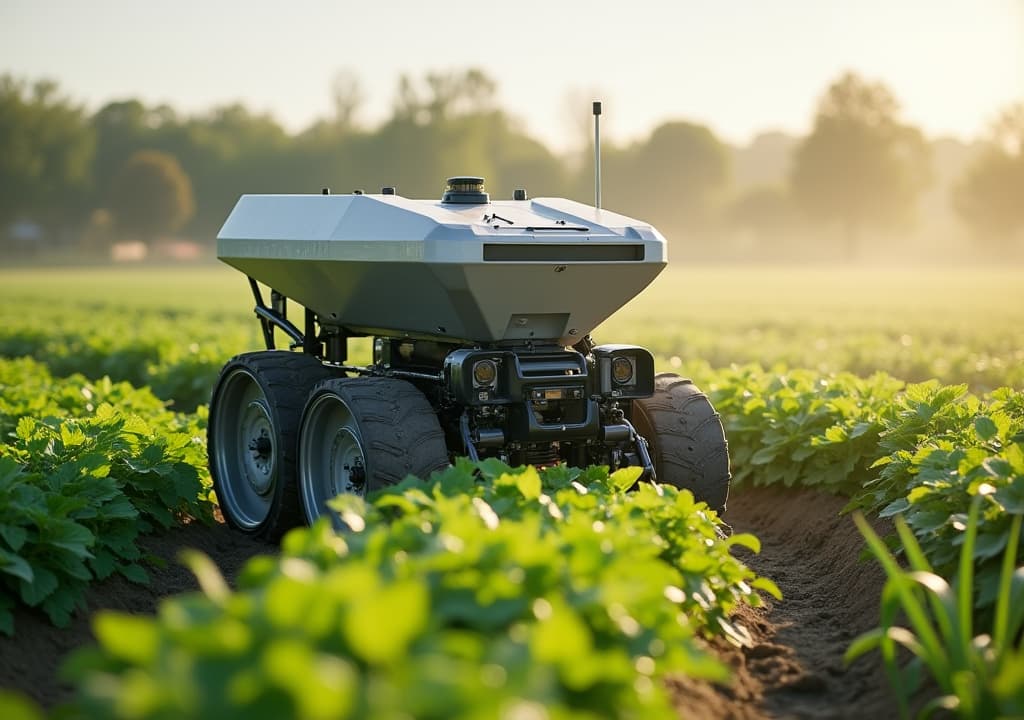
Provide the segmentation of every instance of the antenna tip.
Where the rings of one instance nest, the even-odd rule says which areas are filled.
[[[599,101],[593,101],[593,114],[596,116],[601,115],[602,111],[602,103]]]

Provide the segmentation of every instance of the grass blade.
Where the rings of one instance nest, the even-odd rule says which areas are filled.
[[[924,648],[923,660],[930,666],[934,675],[940,682],[948,676],[949,666],[945,651],[935,630],[928,620],[927,612],[912,589],[912,585],[905,573],[883,542],[867,522],[860,512],[853,514],[853,519],[875,556],[882,565],[894,586],[899,598],[901,606]],[[901,518],[896,518],[896,524],[905,523]]]
[[[994,650],[998,653],[1006,650],[1013,637],[1009,631],[1009,623],[1011,591],[1021,527],[1023,515],[1015,515],[1012,521],[1008,543],[1003,557],[993,630],[993,642]]]

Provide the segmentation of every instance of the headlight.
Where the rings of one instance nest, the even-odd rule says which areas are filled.
[[[484,359],[474,363],[472,372],[475,387],[491,387],[496,383],[497,375],[497,365],[492,359]]]
[[[613,380],[618,384],[623,385],[630,383],[633,379],[634,375],[634,366],[633,362],[629,357],[619,356],[612,359],[611,370]]]

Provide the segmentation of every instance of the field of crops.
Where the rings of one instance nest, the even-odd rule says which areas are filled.
[[[66,665],[76,703],[66,711],[86,717],[207,717],[218,714],[266,717],[674,717],[694,705],[681,698],[677,679],[722,683],[730,673],[715,647],[730,645],[761,654],[750,608],[780,604],[777,585],[758,571],[755,535],[735,533],[686,493],[666,488],[624,492],[634,478],[597,469],[526,471],[486,463],[475,471],[465,464],[426,482],[408,482],[365,503],[348,500],[336,505],[352,531],[341,537],[323,525],[289,535],[278,555],[253,558],[230,588],[209,558],[189,556],[202,592],[169,599],[154,617],[98,613],[93,625],[98,644]],[[870,519],[898,518],[889,548],[903,548],[906,573],[876,544],[873,550],[888,575],[882,627],[853,644],[852,656],[873,647],[876,665],[900,643],[919,656],[943,702],[967,718],[1024,714],[1023,569],[1016,571],[1024,489],[1024,277],[1010,270],[786,269],[674,269],[594,333],[599,342],[633,342],[652,349],[661,369],[690,375],[707,391],[726,424],[733,464],[734,496],[759,486],[837,494]],[[18,621],[38,612],[60,627],[91,610],[89,588],[116,577],[145,584],[154,566],[137,541],[181,526],[216,522],[205,462],[205,406],[220,367],[231,354],[260,347],[246,282],[229,269],[0,271],[0,632],[29,647]],[[888,707],[896,714],[916,664],[886,664],[897,691]],[[7,677],[0,659],[0,682],[51,704],[59,696]],[[0,716],[5,717],[22,702],[0,693]],[[895,627],[898,605],[910,619],[910,629]]]

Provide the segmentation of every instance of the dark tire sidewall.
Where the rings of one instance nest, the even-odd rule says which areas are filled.
[[[221,501],[225,479],[219,476],[218,464],[215,460],[217,425],[221,420],[220,404],[226,380],[237,370],[245,371],[261,389],[264,406],[276,433],[276,476],[266,517],[256,526],[241,525],[221,503],[221,512],[227,524],[240,531],[273,542],[279,541],[286,531],[302,523],[297,487],[296,444],[301,411],[309,388],[332,374],[316,357],[294,352],[278,350],[246,353],[234,357],[225,364],[212,394],[207,432],[209,467],[215,493]]]
[[[655,380],[655,393],[652,398],[633,401],[632,421],[638,433],[648,439],[658,481],[690,490],[697,500],[706,502],[710,507],[720,513],[725,511],[731,478],[727,443],[720,417],[705,394],[690,381],[672,373],[660,373]]]

